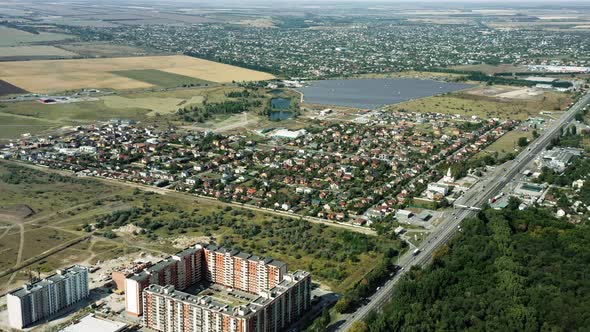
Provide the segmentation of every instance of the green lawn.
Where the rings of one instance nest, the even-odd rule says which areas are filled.
[[[44,131],[61,127],[89,123],[96,121],[106,121],[115,118],[122,118],[136,120],[145,120],[152,111],[152,110],[131,105],[126,108],[114,108],[107,105],[104,100],[73,103],[47,105],[34,101],[0,104],[0,140],[14,139],[25,133],[38,134]]]
[[[67,209],[97,199],[102,196],[126,193],[119,188],[103,185],[102,183],[89,179],[71,178],[55,174],[51,174],[24,167],[2,162],[0,166],[0,205],[27,204],[36,212],[35,217],[59,212],[65,214]]]
[[[501,158],[511,152],[516,153],[520,152],[523,149],[517,144],[519,137],[526,137],[529,141],[529,142],[533,140],[532,130],[527,132],[518,130],[514,130],[505,134],[482,151],[475,156],[476,159],[483,156],[486,154],[492,154],[497,153],[499,158]]]
[[[0,140],[15,138],[23,134],[28,133],[34,134],[58,126],[58,124],[45,120],[19,116],[2,112],[3,108],[0,108]]]
[[[312,273],[314,279],[338,292],[343,292],[354,285],[368,273],[383,256],[388,248],[400,249],[401,242],[395,238],[370,236],[345,230],[288,218],[274,216],[259,212],[228,207],[220,203],[202,200],[179,193],[164,195],[135,191],[129,188],[112,185],[93,179],[84,179],[59,175],[0,161],[0,201],[2,205],[27,204],[38,213],[26,219],[26,249],[23,259],[29,258],[70,239],[87,234],[82,229],[84,224],[96,224],[101,221],[106,225],[98,230],[97,239],[102,242],[89,248],[82,245],[49,257],[38,264],[44,270],[81,259],[85,250],[94,254],[94,259],[104,259],[123,254],[127,250],[153,250],[159,252],[175,253],[182,248],[173,246],[175,241],[184,237],[190,243],[210,240],[222,245],[262,256],[271,257],[288,263],[290,270],[303,269]],[[20,240],[18,228],[14,227],[0,242],[0,267],[7,267],[14,263]],[[131,223],[146,230],[146,234],[121,234],[112,241],[100,236],[103,232]]]
[[[121,76],[148,83],[159,87],[168,88],[178,87],[185,84],[204,85],[210,85],[215,83],[195,78],[162,71],[153,69],[147,69],[143,70],[137,70],[115,71],[111,73]]]
[[[236,87],[215,86],[209,87],[152,92],[131,93],[103,96],[94,101],[87,101],[59,104],[43,104],[37,101],[30,101],[10,103],[0,103],[0,140],[5,140],[17,138],[22,134],[27,133],[35,134],[50,129],[65,126],[83,124],[96,121],[105,121],[115,118],[122,118],[140,121],[148,121],[156,115],[164,115],[174,112],[179,108],[191,105],[201,105],[206,98],[210,102],[219,102],[229,99],[224,95],[230,91],[242,91]]]
[[[150,110],[139,108],[125,108],[117,109],[109,107],[101,100],[97,101],[88,101],[72,103],[47,105],[34,101],[29,102],[9,103],[5,104],[3,108],[0,108],[0,112],[19,115],[29,117],[36,119],[43,119],[63,123],[63,125],[102,120],[108,120],[114,118],[143,119]]]
[[[33,215],[21,220],[7,220],[0,225],[24,223],[24,243],[22,261],[30,259],[69,240],[85,235],[80,229],[84,222],[94,220],[96,215],[108,213],[123,205],[118,198],[131,194],[130,189],[107,185],[92,179],[83,179],[45,172],[6,162],[0,162],[0,206],[8,206],[25,204],[35,211]],[[34,272],[38,266],[42,273],[61,267],[82,261],[89,257],[88,246],[79,244],[48,257],[31,267]],[[0,241],[0,271],[15,265],[21,240],[19,227],[15,224],[6,234],[1,229],[0,236],[4,234]],[[99,257],[116,257],[113,248],[104,249],[97,247],[91,251]],[[26,268],[17,276],[16,281],[22,281],[25,277]],[[0,291],[7,286],[0,281]],[[115,243],[118,248],[124,243]]]

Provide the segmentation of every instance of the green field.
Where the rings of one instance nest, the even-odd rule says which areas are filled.
[[[356,283],[372,269],[374,262],[380,260],[387,248],[400,249],[401,243],[395,239],[375,237],[345,230],[293,219],[273,216],[258,212],[228,207],[214,202],[195,200],[184,194],[175,194],[159,195],[151,193],[137,193],[126,202],[134,207],[126,211],[122,210],[104,218],[94,220],[95,226],[101,224],[100,230],[112,230],[128,224],[132,224],[144,230],[139,235],[124,235],[136,243],[150,243],[155,249],[171,253],[180,250],[183,246],[172,247],[170,243],[182,238],[196,239],[192,242],[210,239],[221,245],[284,261],[289,264],[289,270],[301,269],[309,271],[314,275],[314,279],[336,291],[343,291]]]
[[[36,218],[48,215],[53,215],[59,212],[67,213],[71,209],[75,210],[77,205],[87,203],[104,196],[113,195],[122,190],[108,186],[95,181],[48,173],[6,163],[0,163],[0,201],[2,206],[14,204],[26,204],[34,210]]]
[[[555,112],[561,110],[569,103],[570,99],[568,95],[560,93],[552,92],[546,93],[542,96],[531,98],[527,100],[508,100],[492,97],[475,95],[463,92],[460,92],[423,98],[397,104],[390,106],[389,109],[397,110],[402,109],[414,112],[434,112],[448,114],[457,114],[465,116],[470,116],[474,115],[483,118],[492,118],[524,120],[532,116],[538,116],[541,111]]]
[[[0,141],[18,137],[23,134],[28,133],[34,134],[56,127],[57,124],[47,120],[42,119],[38,119],[5,113],[3,113],[0,107]]]
[[[65,57],[69,58],[77,56],[77,54],[72,52],[67,51],[53,46],[41,45],[34,45],[30,46],[20,46],[4,47],[0,47],[0,59],[5,58],[14,58],[21,57],[25,58],[48,57]]]
[[[530,142],[533,138],[532,131],[527,132],[518,130],[514,130],[505,134],[476,155],[473,157],[479,158],[487,154],[497,154],[499,159],[505,156],[509,153],[516,153],[520,152],[524,148],[518,146],[517,142],[520,137],[526,137]]]
[[[0,103],[0,140],[14,139],[25,133],[35,134],[58,127],[90,123],[96,121],[104,121],[116,118],[122,118],[140,121],[148,120],[159,114],[164,115],[176,111],[181,105],[186,106],[196,104],[202,104],[204,95],[208,94],[209,89],[216,88],[199,88],[189,90],[175,91],[168,94],[162,93],[141,93],[104,96],[95,101],[86,101],[62,104],[45,104],[35,101],[29,101],[13,103]],[[214,93],[223,95],[223,90]]]
[[[38,34],[34,34],[27,32],[3,26],[0,26],[0,47],[9,46],[16,46],[33,43],[42,42],[58,41],[63,40],[75,37],[68,35],[55,33],[41,32]]]
[[[195,78],[153,69],[146,69],[144,70],[128,70],[111,72],[114,74],[132,79],[145,82],[157,86],[164,88],[172,88],[187,85],[205,86],[215,84],[211,82]]]
[[[92,123],[96,121],[105,121],[115,118],[122,118],[151,123],[157,121],[168,120],[177,125],[190,125],[191,123],[176,119],[173,115],[178,109],[193,105],[202,106],[205,101],[210,104],[239,99],[226,97],[228,92],[241,92],[243,88],[232,86],[218,86],[200,87],[185,89],[174,89],[166,91],[138,92],[121,93],[97,97],[93,100],[58,104],[45,104],[35,101],[0,103],[0,140],[14,139],[25,133],[35,134],[59,127]],[[266,117],[258,115],[267,104],[272,95],[261,89],[257,98],[261,101],[261,106],[254,109],[248,115],[248,129],[252,126],[268,126],[272,125]],[[215,128],[229,124],[220,123],[227,119],[231,125],[232,120],[228,120],[228,116],[214,116],[205,123],[196,124],[200,127]],[[281,124],[288,127],[294,121],[290,120]],[[286,91],[283,95],[291,97],[292,92]]]
[[[59,48],[78,54],[84,57],[125,57],[142,55],[147,54],[155,54],[159,53],[152,50],[147,51],[143,49],[127,45],[122,45],[105,42],[75,42],[77,43],[60,44]]]
[[[69,125],[73,124],[99,120],[106,120],[118,117],[122,117],[132,119],[142,119],[150,110],[143,108],[112,108],[106,105],[102,99],[98,101],[90,101],[62,104],[43,104],[36,101],[31,101],[15,103],[8,103],[3,105],[4,107],[0,108],[0,113],[11,114],[38,120],[52,121],[57,124]]]
[[[0,272],[17,264],[22,239],[21,263],[66,242],[87,235],[79,230],[83,218],[92,218],[116,209],[117,195],[123,195],[130,192],[124,188],[108,186],[96,181],[76,178],[52,173],[48,173],[4,162],[0,164],[0,226],[4,226],[0,230]],[[88,253],[81,253],[81,243],[59,252],[35,264],[34,268],[39,267],[43,273],[68,264],[83,261],[89,257]],[[25,218],[9,213],[11,206],[24,204],[33,210],[34,214]],[[0,291],[12,285],[5,285],[10,277],[0,279]],[[27,276],[17,273],[16,281],[21,280]],[[98,252],[97,254],[108,255],[108,252]]]
[[[119,96],[106,96],[101,98],[105,106],[110,109],[123,111],[126,110],[140,109],[149,110],[147,116],[163,115],[175,112],[179,107],[197,104],[202,104],[203,100],[203,96],[194,96],[189,99],[171,98],[146,97],[142,98],[130,98]]]
[[[303,269],[311,272],[316,280],[336,291],[342,292],[358,283],[374,266],[389,248],[399,250],[402,244],[399,240],[389,237],[376,237],[300,220],[274,216],[259,212],[229,207],[222,203],[200,199],[180,193],[170,193],[163,195],[136,190],[116,184],[110,184],[94,179],[83,179],[30,168],[0,161],[0,206],[27,204],[37,213],[22,220],[0,220],[0,256],[0,271],[15,265],[21,239],[20,224],[24,227],[24,243],[23,260],[33,257],[62,243],[88,234],[83,228],[92,227],[94,232],[91,243],[83,242],[48,257],[33,265],[47,272],[60,266],[82,261],[90,263],[119,256],[127,252],[142,250],[158,253],[174,253],[189,244],[201,241],[213,241],[218,244],[285,261],[291,270]],[[141,229],[141,233],[119,233],[117,229],[130,223]],[[118,236],[112,240],[101,235],[112,231]],[[16,280],[21,280],[26,276],[21,273]]]

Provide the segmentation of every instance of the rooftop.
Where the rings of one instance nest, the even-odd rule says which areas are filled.
[[[177,299],[190,304],[203,306],[209,309],[226,312],[231,312],[236,316],[241,317],[246,316],[260,309],[270,303],[274,298],[287,291],[310,274],[307,272],[298,270],[288,275],[277,285],[271,289],[263,292],[258,295],[249,294],[237,290],[227,291],[222,288],[217,288],[213,285],[197,295],[193,295],[183,291],[176,290],[173,285],[164,286],[153,284],[149,285],[145,290],[146,291],[160,294]]]
[[[535,82],[550,83],[554,82],[558,80],[557,78],[547,77],[529,76],[531,77],[528,77],[524,80]]]
[[[262,261],[266,264],[276,267],[280,269],[286,267],[287,263],[269,258],[261,257],[247,253],[234,249],[230,249],[210,244],[208,245],[196,244],[160,261],[140,272],[128,277],[130,279],[139,281],[144,280],[146,276],[156,271],[160,271],[166,268],[172,264],[175,264],[177,260],[175,257],[184,257],[195,253],[202,248],[219,253],[226,254],[258,263],[258,262]]]
[[[74,324],[66,327],[59,332],[116,332],[124,330],[127,326],[127,324],[104,319],[102,318],[98,318],[92,315],[87,315]]]
[[[76,274],[82,271],[89,270],[83,266],[76,265],[65,269],[59,270],[54,274],[49,276],[44,279],[31,283],[27,283],[21,288],[15,290],[9,293],[14,296],[22,297],[33,292],[38,291],[51,284],[58,282]]]
[[[160,294],[177,299],[190,304],[199,305],[216,311],[233,312],[241,316],[250,313],[250,311],[246,311],[241,314],[237,313],[236,309],[245,307],[240,305],[234,306],[227,304],[226,301],[221,301],[217,296],[201,295],[194,295],[174,289],[174,286],[162,286],[154,284],[150,284],[145,290],[146,291]]]

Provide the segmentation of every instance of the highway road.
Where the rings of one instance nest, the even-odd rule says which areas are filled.
[[[398,265],[402,268],[393,278],[389,280],[369,299],[369,303],[360,307],[352,314],[343,315],[343,319],[336,323],[336,331],[347,331],[353,322],[365,319],[371,311],[380,309],[391,297],[394,291],[394,286],[411,266],[422,266],[430,262],[435,251],[450,240],[460,227],[460,223],[466,218],[474,215],[491,198],[496,195],[521,172],[521,168],[528,164],[544,150],[555,136],[559,134],[559,129],[565,127],[574,121],[575,114],[581,110],[590,103],[590,94],[586,93],[583,97],[559,118],[550,124],[542,134],[513,160],[495,168],[486,174],[485,178],[468,190],[455,204],[455,209],[445,215],[445,219],[424,241],[420,247],[420,253],[416,255],[409,251],[399,259]]]

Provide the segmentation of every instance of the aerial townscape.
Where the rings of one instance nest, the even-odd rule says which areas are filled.
[[[541,0],[518,2],[461,0],[446,2],[391,0],[220,0],[120,0],[1,0],[0,5],[0,331],[117,332],[121,331],[224,332],[556,331],[585,331],[590,325],[590,17],[590,4],[580,0],[557,3]]]

